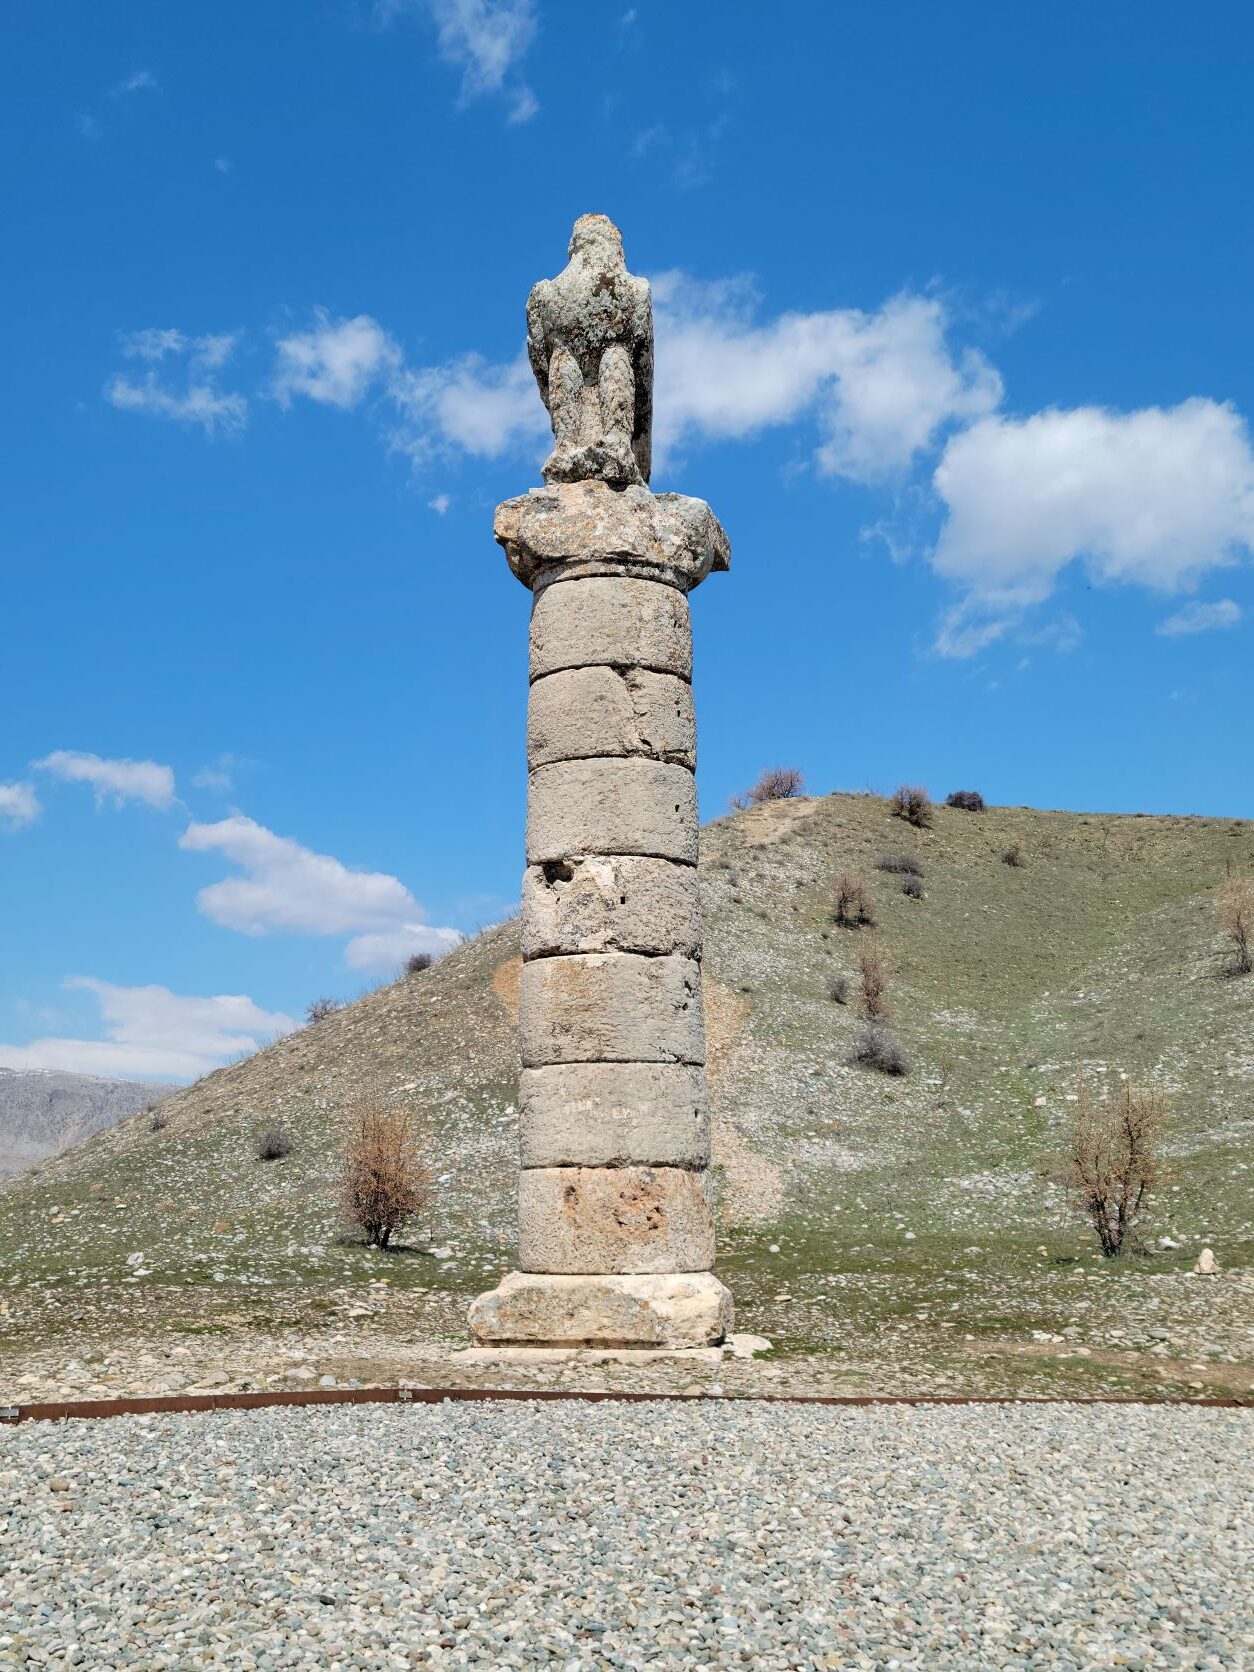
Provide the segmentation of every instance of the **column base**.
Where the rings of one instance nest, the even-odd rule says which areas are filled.
[[[479,1296],[471,1305],[468,1321],[477,1344],[487,1346],[642,1348],[691,1348],[715,1346],[723,1342],[733,1323],[732,1295],[711,1272],[612,1275],[606,1274],[558,1275],[510,1272],[496,1289]]]

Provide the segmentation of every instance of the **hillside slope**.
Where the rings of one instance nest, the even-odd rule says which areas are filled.
[[[853,1386],[1114,1386],[1196,1380],[1214,1388],[1246,1386],[1253,1283],[1235,1277],[1254,1251],[1254,980],[1223,979],[1213,897],[1228,867],[1254,873],[1254,825],[1239,821],[939,809],[929,832],[904,826],[878,797],[836,795],[775,804],[718,821],[703,831],[702,875],[707,918],[706,997],[720,1210],[720,1270],[737,1298],[740,1323]],[[516,922],[481,935],[428,972],[395,983],[171,1097],[162,1131],[141,1118],[124,1122],[0,1192],[0,1370],[97,1342],[207,1332],[237,1344],[248,1331],[274,1344],[335,1326],[337,1339],[464,1341],[464,1304],[511,1264],[515,1147]],[[1152,1230],[1180,1248],[1103,1266],[1048,1180],[1078,1085],[1117,1084],[1120,1071],[1161,1087],[1171,1103],[1171,1176]],[[343,1238],[334,1195],[343,1109],[364,1086],[378,1089],[420,1113],[437,1184],[430,1216],[407,1240],[452,1245],[452,1258],[373,1255]],[[829,983],[872,941],[890,963],[892,1016],[912,1069],[900,1080],[849,1065],[857,1015],[828,997]],[[875,898],[877,925],[854,932],[832,925],[834,878],[846,867],[862,872]],[[874,862],[885,851],[915,854],[925,868],[925,898],[912,901]],[[292,1135],[292,1154],[280,1163],[253,1159],[256,1130],[277,1121]],[[1188,1276],[1201,1239],[1214,1245],[1226,1275],[1214,1284]],[[1023,851],[1020,868],[1001,860],[1012,843]]]
[[[17,1071],[0,1066],[0,1176],[20,1172],[50,1156],[73,1146],[127,1116],[147,1108],[168,1096],[173,1088],[164,1084],[114,1079],[60,1071]]]

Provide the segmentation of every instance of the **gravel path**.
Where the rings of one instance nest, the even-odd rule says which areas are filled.
[[[1253,1662],[1249,1415],[1227,1411],[1124,1407],[814,1408],[709,1401],[681,1405],[479,1404],[279,1410],[25,1426],[0,1436],[0,1665],[129,1668],[386,1669],[418,1665],[563,1668],[867,1668],[877,1672],[1038,1668],[1242,1668]]]

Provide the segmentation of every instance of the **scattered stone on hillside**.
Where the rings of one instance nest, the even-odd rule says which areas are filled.
[[[1210,1247],[1203,1247],[1193,1269],[1196,1274],[1203,1275],[1218,1275],[1219,1267],[1213,1251]]]
[[[652,326],[648,284],[626,273],[618,230],[602,215],[576,221],[567,270],[535,287],[528,302],[529,353],[554,426],[555,448],[543,470],[548,486],[499,505],[494,528],[514,573],[535,594],[527,739],[529,771],[519,1004],[520,1092],[519,1272],[475,1302],[469,1315],[477,1341],[655,1347],[669,1328],[689,1341],[719,1341],[731,1322],[730,1297],[713,1276],[714,1238],[700,960],[702,947],[690,630],[685,593],[730,559],[726,535],[704,501],[648,491],[652,381]],[[620,1291],[602,1281],[617,1274],[633,1279],[628,1314]]]

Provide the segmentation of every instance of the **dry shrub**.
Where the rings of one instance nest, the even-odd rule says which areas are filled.
[[[903,786],[898,789],[890,800],[890,809],[893,815],[920,829],[929,828],[932,821],[932,805],[926,789],[920,786]]]
[[[1000,856],[1003,863],[1013,868],[1020,868],[1024,866],[1025,862],[1021,847],[1016,842],[1005,849]]]
[[[1231,973],[1235,976],[1250,974],[1254,969],[1254,882],[1247,878],[1233,877],[1226,882],[1221,894],[1219,905],[1221,927],[1232,951]]]
[[[843,928],[855,929],[873,924],[875,920],[874,904],[864,881],[853,872],[840,872],[836,879],[832,921]]]
[[[845,974],[837,974],[829,980],[827,989],[828,997],[835,1003],[841,1005],[847,1005],[849,1001],[851,988],[851,981],[849,976]]]
[[[404,972],[408,977],[420,973],[430,968],[434,960],[432,954],[424,952],[412,954],[407,960],[404,967]]]
[[[888,980],[888,972],[881,954],[873,947],[865,947],[858,956],[861,1010],[864,1017],[870,1022],[882,1022],[887,1016],[889,1007],[886,995]]]
[[[284,1158],[290,1154],[291,1144],[289,1137],[282,1127],[276,1125],[262,1130],[257,1137],[255,1145],[256,1158],[260,1161],[266,1162]]]
[[[901,893],[910,899],[921,900],[924,896],[924,887],[922,878],[914,875],[909,875],[903,878],[901,885]]]
[[[155,1133],[163,1130],[169,1123],[169,1115],[158,1107],[154,1108],[150,1104],[149,1109],[150,1113],[149,1126],[151,1131]]]
[[[896,875],[915,876],[921,878],[925,875],[922,861],[915,856],[903,853],[884,853],[876,860],[876,868],[883,872]]]
[[[307,1022],[312,1023],[317,1022],[332,1014],[341,1008],[341,1001],[327,997],[320,997],[311,1002],[307,1007],[306,1012]]]
[[[893,1077],[904,1076],[908,1071],[908,1065],[900,1044],[891,1029],[880,1023],[870,1023],[861,1029],[855,1038],[851,1061],[854,1066],[867,1067]]]
[[[747,791],[731,797],[730,804],[733,810],[742,810],[775,801],[800,797],[805,793],[804,779],[800,770],[784,767],[765,770],[755,785]]]
[[[1066,1176],[1067,1189],[1080,1212],[1090,1221],[1105,1257],[1117,1256],[1127,1245],[1161,1173],[1159,1152],[1165,1120],[1164,1106],[1158,1093],[1125,1083],[1114,1097],[1096,1105],[1087,1091],[1080,1097],[1071,1131]]]
[[[981,812],[985,810],[986,804],[982,795],[978,792],[970,790],[958,790],[949,794],[946,799],[946,805],[953,808],[970,812]]]
[[[428,1205],[431,1197],[430,1178],[418,1154],[416,1129],[409,1112],[389,1107],[378,1096],[363,1096],[350,1108],[341,1186],[343,1208],[350,1222],[365,1234],[368,1245],[385,1248],[404,1221]]]

